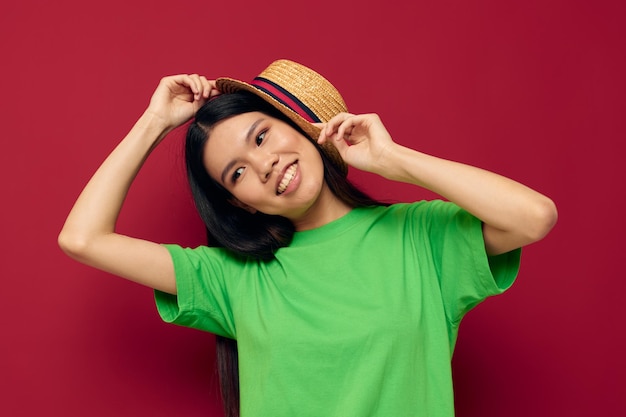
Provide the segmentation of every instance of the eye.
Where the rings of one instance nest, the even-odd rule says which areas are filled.
[[[265,135],[267,131],[265,130],[261,132],[260,132],[258,136],[257,134],[256,141],[257,146],[260,146],[263,141],[265,137]]]
[[[236,182],[238,178],[242,175],[244,169],[245,168],[242,167],[238,168],[233,172],[232,179],[233,182]]]

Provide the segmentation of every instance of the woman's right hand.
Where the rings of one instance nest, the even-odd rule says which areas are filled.
[[[193,117],[200,107],[211,98],[220,94],[215,85],[215,81],[207,79],[203,76],[196,74],[189,75],[185,74],[163,77],[151,98],[146,113],[156,117],[163,125],[164,131],[169,131],[183,124]]]
[[[170,255],[164,247],[157,243],[116,233],[116,223],[123,203],[132,183],[152,149],[168,132],[192,118],[198,109],[211,97],[219,94],[214,83],[199,75],[176,75],[163,78],[153,94],[149,106],[130,131],[100,166],[83,190],[67,218],[58,238],[60,247],[71,257],[83,263],[162,291],[176,294],[175,275]]]

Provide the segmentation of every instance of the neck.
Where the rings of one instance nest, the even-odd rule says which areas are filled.
[[[345,203],[332,193],[325,183],[321,192],[315,203],[303,215],[296,219],[291,219],[294,224],[297,231],[302,231],[314,229],[325,225],[345,215],[351,211],[352,207]]]

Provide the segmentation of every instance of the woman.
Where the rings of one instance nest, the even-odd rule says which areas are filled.
[[[466,312],[488,296],[502,292],[511,285],[517,273],[521,247],[543,238],[556,222],[556,209],[550,199],[516,182],[477,168],[438,158],[395,144],[376,115],[349,115],[338,92],[320,75],[292,61],[275,61],[251,84],[220,78],[217,83],[197,75],[164,77],[142,116],[85,187],[72,210],[58,239],[63,250],[79,261],[156,289],[157,306],[164,320],[208,331],[238,342],[242,416],[450,416],[454,414],[450,362],[460,321]],[[115,233],[115,222],[131,183],[150,151],[173,129],[196,115],[187,136],[188,172],[196,204],[217,247],[190,249],[144,241]],[[351,186],[345,178],[346,164],[391,179],[425,187],[450,200],[381,206]]]

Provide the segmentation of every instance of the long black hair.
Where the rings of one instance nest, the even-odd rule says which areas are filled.
[[[198,111],[188,129],[186,138],[185,151],[188,179],[197,209],[206,226],[209,245],[224,247],[241,256],[264,260],[272,259],[279,248],[288,246],[296,229],[291,221],[281,216],[269,215],[258,212],[253,214],[232,204],[233,196],[222,186],[209,175],[203,161],[204,148],[215,124],[230,117],[245,113],[258,111],[285,122],[305,136],[305,132],[279,111],[259,97],[246,91],[220,95],[206,103]],[[237,344],[233,339],[216,336],[216,346],[221,393],[226,417],[239,417],[239,390]],[[316,147],[322,158],[324,169],[324,179],[332,193],[351,207],[363,207],[383,204],[373,199],[350,183],[341,169],[328,158],[313,138],[309,138]]]

